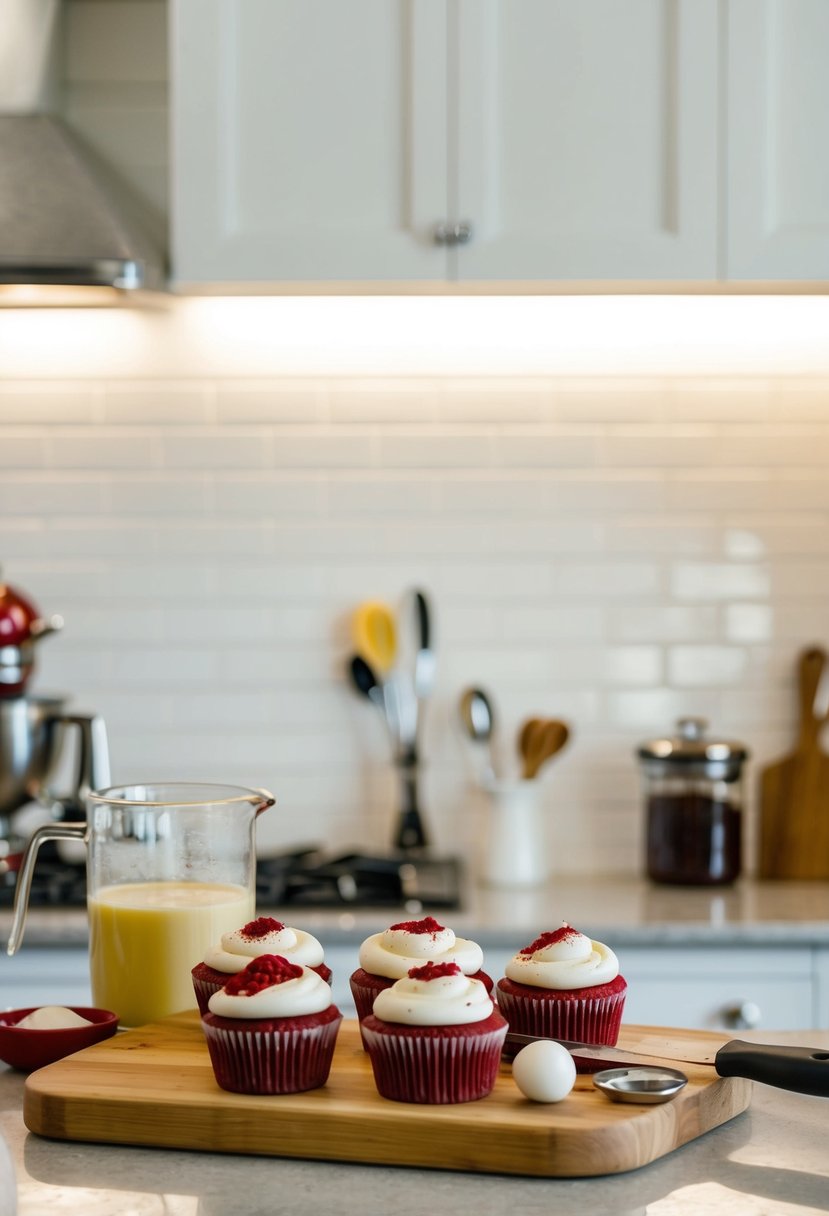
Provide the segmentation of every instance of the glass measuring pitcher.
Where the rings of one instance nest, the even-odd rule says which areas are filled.
[[[90,968],[93,1005],[118,1013],[122,1026],[137,1026],[196,1005],[190,971],[224,932],[239,928],[253,918],[255,910],[255,818],[275,801],[269,791],[214,784],[168,783],[127,785],[94,792],[87,796],[87,822],[46,825],[32,835],[19,873],[8,953],[14,955],[21,941],[36,854],[40,844],[49,839],[83,839],[87,845],[87,904],[90,934]]]

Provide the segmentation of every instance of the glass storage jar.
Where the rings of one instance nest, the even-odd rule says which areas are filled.
[[[689,717],[678,720],[676,735],[643,743],[638,750],[644,789],[646,821],[646,867],[648,877],[655,882],[680,885],[722,885],[732,883],[741,873],[742,849],[743,765],[749,754],[744,744],[707,737],[707,720]]]

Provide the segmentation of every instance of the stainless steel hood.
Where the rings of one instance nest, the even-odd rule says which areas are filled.
[[[136,293],[160,291],[165,281],[164,260],[160,249],[142,226],[139,208],[112,172],[87,150],[60,119],[46,111],[55,94],[54,73],[56,37],[60,12],[56,0],[0,0],[0,217],[0,304],[97,303],[135,297]],[[66,289],[75,289],[67,301]]]

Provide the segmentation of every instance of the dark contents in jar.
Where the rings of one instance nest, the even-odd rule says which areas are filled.
[[[679,794],[655,794],[648,797],[647,838],[647,867],[649,877],[657,882],[690,885],[710,885],[730,883],[739,876],[741,865],[741,815],[738,807],[701,793],[686,792]]]

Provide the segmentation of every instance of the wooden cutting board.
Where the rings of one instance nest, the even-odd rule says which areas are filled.
[[[820,733],[827,720],[827,713],[815,709],[816,694],[826,665],[826,653],[817,646],[801,652],[798,662],[799,729],[795,748],[790,755],[763,769],[760,780],[760,823],[758,873],[761,878],[774,879],[822,880],[829,878],[829,758],[820,745]]]
[[[328,1085],[303,1094],[274,1097],[241,1096],[217,1087],[196,1011],[126,1032],[29,1075],[24,1089],[24,1122],[32,1132],[57,1139],[552,1177],[612,1174],[641,1167],[739,1114],[749,1106],[752,1083],[738,1078],[720,1079],[710,1066],[675,1061],[704,1059],[722,1045],[723,1037],[706,1032],[624,1027],[618,1045],[661,1055],[688,1074],[689,1084],[672,1102],[657,1106],[613,1104],[592,1087],[590,1077],[578,1077],[575,1091],[559,1105],[538,1105],[523,1098],[512,1079],[510,1066],[504,1063],[493,1093],[479,1101],[449,1106],[421,1106],[387,1101],[377,1094],[356,1021],[343,1022]]]

